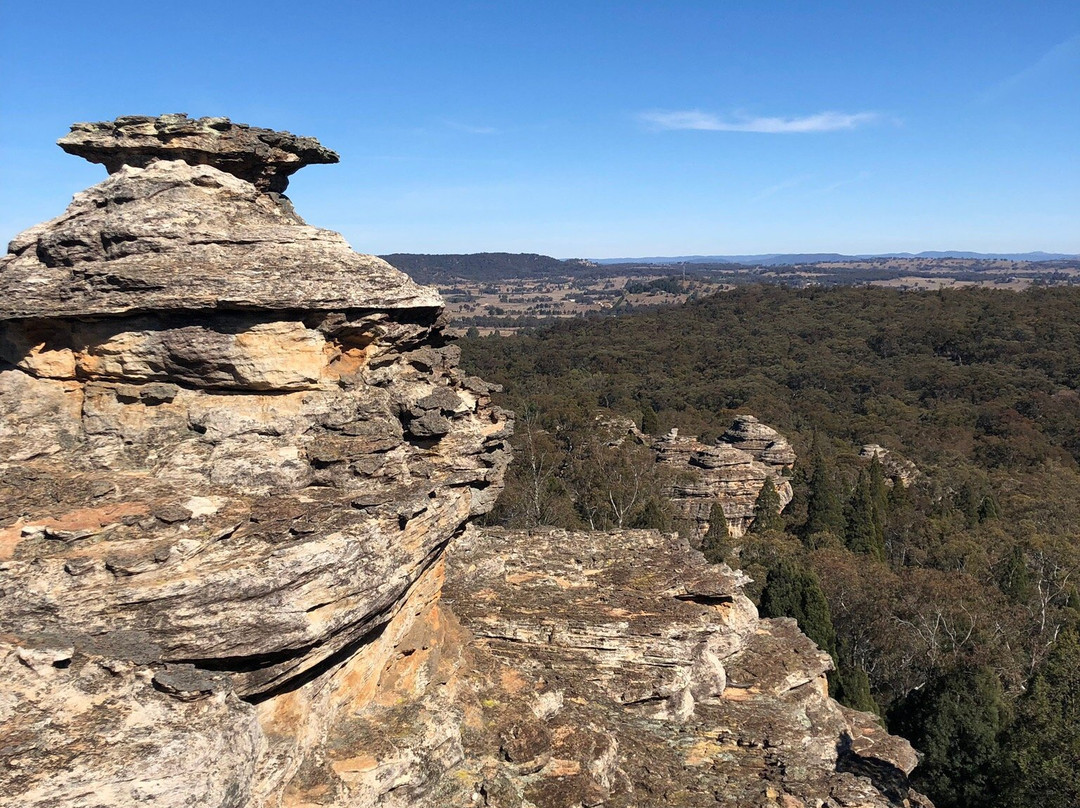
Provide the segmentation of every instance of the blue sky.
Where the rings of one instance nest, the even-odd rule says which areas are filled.
[[[62,211],[73,193],[104,178],[104,169],[66,155],[54,144],[72,122],[168,112],[213,115],[316,137],[342,155],[341,165],[309,167],[295,176],[288,192],[308,222],[340,231],[362,252],[538,252],[565,257],[825,251],[866,252],[940,250],[1080,252],[1080,2],[677,2],[238,2],[87,2],[1,0],[0,22],[6,41],[0,55],[0,240]]]

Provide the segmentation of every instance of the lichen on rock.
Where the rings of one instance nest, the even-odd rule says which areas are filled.
[[[251,738],[241,770],[254,770],[263,740],[249,705],[289,690],[372,644],[398,614],[467,519],[492,507],[509,456],[510,417],[457,371],[458,349],[442,339],[440,297],[379,259],[353,253],[339,235],[309,227],[281,205],[263,179],[336,157],[314,141],[205,119],[194,121],[169,116],[76,127],[64,148],[107,163],[113,174],[76,198],[64,215],[16,237],[0,265],[0,469],[3,668],[26,679],[26,654],[42,644],[70,649],[64,669],[38,666],[6,720],[5,732],[25,731],[19,767],[0,771],[4,792],[21,805],[55,805],[82,791],[87,804],[124,805],[135,798],[99,787],[112,769],[90,753],[57,768],[49,733],[32,734],[33,716],[64,709],[66,690],[93,680],[159,715],[174,701],[184,723]],[[124,736],[132,719],[122,710],[67,724],[67,742],[94,746],[96,737]],[[193,779],[186,797],[206,805],[243,805],[253,786],[221,789],[210,769]],[[180,742],[168,715],[147,719],[143,733],[160,745]],[[165,805],[181,801],[145,788]],[[191,682],[214,681],[205,692]]]
[[[830,661],[788,621],[761,621],[741,591],[742,575],[704,562],[683,540],[648,530],[585,534],[475,530],[467,522],[493,507],[508,462],[512,415],[492,403],[493,386],[458,372],[458,349],[442,337],[440,297],[377,258],[354,253],[339,235],[305,225],[279,197],[287,177],[302,165],[337,160],[314,140],[213,119],[162,116],[77,125],[61,145],[109,168],[110,177],[77,197],[65,213],[16,237],[0,267],[0,674],[7,685],[0,697],[0,806],[206,806],[213,808],[416,806],[867,805],[900,805],[917,799],[904,779],[915,759],[908,745],[828,699],[823,677]],[[729,448],[762,477],[788,457],[770,436],[746,421]]]

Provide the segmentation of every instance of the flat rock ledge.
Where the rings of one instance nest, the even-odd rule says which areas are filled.
[[[210,165],[251,183],[261,190],[282,193],[286,190],[289,176],[307,165],[338,163],[337,153],[321,145],[316,139],[232,122],[226,117],[189,118],[185,113],[158,116],[124,116],[113,121],[73,124],[70,133],[57,142],[64,151],[104,165],[111,175],[125,166],[144,167],[157,160],[181,160],[192,165]]]
[[[119,118],[112,131],[80,130],[80,150],[106,160],[90,141],[112,137],[124,162],[56,219],[18,236],[0,266],[0,621],[0,807],[128,808],[140,805],[251,808],[698,806],[829,808],[929,805],[906,786],[915,753],[869,717],[829,700],[824,677],[830,660],[787,620],[759,620],[736,572],[711,565],[676,536],[647,531],[596,533],[480,531],[468,523],[494,506],[509,459],[512,415],[492,403],[493,386],[459,372],[457,348],[443,339],[439,296],[376,258],[354,254],[336,234],[307,227],[260,181],[201,161],[217,140],[253,138],[304,160],[317,147],[218,120]],[[771,433],[744,425],[737,453],[784,462]],[[184,147],[161,154],[128,141],[172,142]]]

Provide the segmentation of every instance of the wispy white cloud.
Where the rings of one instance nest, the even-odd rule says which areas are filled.
[[[870,172],[864,170],[854,177],[849,178],[836,181],[828,185],[821,189],[821,194],[827,194],[845,186],[861,182],[870,177]]]
[[[992,101],[1013,91],[1063,71],[1080,62],[1080,33],[1059,43],[1045,53],[1037,61],[1005,79],[982,94],[981,101]]]
[[[783,181],[774,185],[765,188],[751,198],[750,202],[756,202],[764,200],[776,194],[802,184],[809,180],[814,176],[810,174],[803,174]]]
[[[688,130],[766,133],[772,134],[811,133],[847,130],[876,121],[880,116],[875,112],[844,113],[828,111],[802,117],[754,117],[742,115],[724,117],[698,110],[677,111],[650,111],[641,113],[638,118],[655,129],[668,130]]]

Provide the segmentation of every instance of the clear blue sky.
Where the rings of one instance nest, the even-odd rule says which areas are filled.
[[[308,222],[341,231],[360,252],[539,252],[565,257],[825,251],[858,252],[941,249],[1080,252],[1080,1],[976,2],[720,2],[307,2],[96,2],[0,0],[0,240],[62,211],[73,193],[105,177],[103,168],[63,154],[53,143],[76,121],[168,112],[213,115],[316,137],[343,156],[341,165],[309,167],[295,176],[289,194]]]

